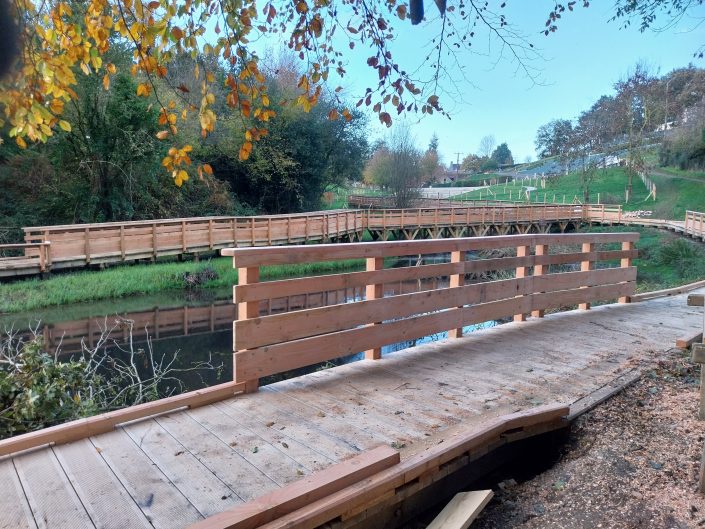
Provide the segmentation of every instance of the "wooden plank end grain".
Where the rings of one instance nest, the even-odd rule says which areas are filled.
[[[685,338],[678,338],[676,341],[676,348],[687,349],[692,345],[696,343],[701,342],[703,337],[703,333],[699,332]]]

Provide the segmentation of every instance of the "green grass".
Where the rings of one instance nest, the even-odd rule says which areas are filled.
[[[580,231],[594,233],[617,232],[640,232],[640,240],[636,243],[636,247],[639,252],[639,258],[634,260],[634,264],[637,268],[637,292],[645,292],[674,287],[705,279],[705,246],[691,241],[673,233],[649,228],[618,226],[607,227],[601,226],[594,226]]]
[[[679,168],[671,167],[660,167],[656,169],[657,171],[677,176],[689,178],[702,179],[705,183],[705,172],[701,171],[696,171],[684,170]]]
[[[705,175],[702,182],[672,178],[656,175],[650,175],[651,180],[656,184],[657,194],[657,201],[648,203],[643,209],[653,210],[653,218],[662,218],[682,220],[686,210],[705,211]],[[699,173],[688,173],[688,177]]]
[[[547,180],[544,188],[540,178],[521,180],[515,180],[507,184],[501,184],[464,194],[462,198],[477,200],[526,200],[526,187],[538,188],[530,193],[531,202],[572,203],[576,200],[583,201],[583,193],[578,172],[569,174],[545,179]],[[599,202],[609,204],[620,204],[624,202],[625,194],[628,178],[624,170],[620,168],[600,169],[590,187],[590,202],[595,203]],[[644,201],[648,195],[648,191],[640,179],[635,178],[633,182],[633,199],[626,209],[644,209]]]
[[[209,266],[216,272],[216,278],[203,284],[202,288],[209,289],[228,288],[237,282],[237,272],[232,267],[232,258],[215,258],[206,262],[171,262],[151,264],[124,265],[99,271],[88,271],[63,274],[43,280],[35,278],[11,283],[0,284],[0,314],[28,311],[43,308],[84,302],[123,298],[169,291],[184,291],[186,286],[182,275],[187,272],[195,273]],[[331,271],[360,268],[364,265],[361,259],[344,261],[262,267],[261,279],[309,275]]]

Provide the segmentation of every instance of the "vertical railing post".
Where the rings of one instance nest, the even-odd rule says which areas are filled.
[[[46,243],[42,242],[40,242],[38,247],[39,251],[39,261],[40,273],[44,273],[46,269],[46,260],[45,255]]]
[[[124,225],[120,224],[120,246],[121,260],[125,261],[125,250],[124,229]]]
[[[157,224],[153,222],[152,227],[152,259],[156,261],[157,253]]]
[[[517,247],[517,257],[525,257],[529,255],[530,251],[530,246],[523,245]],[[526,277],[527,271],[527,266],[516,266],[515,277],[517,279],[521,279]],[[526,321],[526,313],[519,313],[514,315],[514,322],[521,322]],[[521,295],[516,297],[519,298],[524,297]]]
[[[366,285],[366,292],[365,299],[368,300],[379,299],[383,298],[384,294],[383,290],[384,286],[382,283],[370,283]],[[380,257],[366,258],[366,270],[371,272],[374,271],[382,270],[384,266],[384,259]],[[369,360],[376,360],[381,358],[381,348],[376,348],[365,351],[365,358]],[[375,326],[375,323],[370,324]]]
[[[237,346],[237,335],[233,326],[233,378],[235,382],[245,382],[245,392],[250,393],[258,390],[259,379],[249,380],[238,380],[237,375],[237,353],[240,351]],[[240,320],[255,318],[259,316],[259,301],[247,301],[238,303],[237,315],[237,319]],[[258,266],[252,267],[237,268],[238,278],[238,285],[246,285],[259,282],[260,270]],[[236,266],[234,258],[234,267]]]
[[[548,245],[542,244],[537,244],[535,247],[535,255],[537,259],[543,256],[548,255]],[[534,263],[533,276],[540,276],[544,275],[545,271],[547,270],[547,266],[541,263]],[[544,318],[544,311],[545,310],[541,309],[531,311],[531,316],[538,318]]]
[[[208,222],[208,226],[209,244],[209,249],[212,250],[213,248],[213,220],[209,218]]]
[[[622,258],[620,262],[621,268],[627,268],[632,266],[632,260],[631,256],[627,256]],[[622,251],[627,251],[631,252],[634,248],[634,242],[630,241],[626,241],[622,243]],[[623,296],[618,299],[618,303],[631,303],[631,297],[627,296]]]
[[[255,216],[251,217],[251,246],[254,247],[255,245],[256,236],[255,229]]]
[[[581,271],[585,272],[593,270],[594,264],[592,257],[588,255],[581,263]],[[591,254],[594,249],[594,243],[582,243],[582,254]],[[589,302],[579,303],[579,308],[583,310],[588,310],[591,308],[591,304]]]
[[[460,273],[450,275],[449,282],[449,287],[452,288],[463,286],[465,276],[463,266],[465,259],[466,251],[453,251],[451,254],[451,263],[458,263],[461,269]],[[451,338],[460,338],[463,334],[462,323],[459,328],[449,330],[447,335]],[[456,308],[462,308],[462,305]]]
[[[90,264],[91,259],[90,254],[91,251],[90,246],[89,228],[87,226],[84,231],[84,246],[85,260],[86,264]]]

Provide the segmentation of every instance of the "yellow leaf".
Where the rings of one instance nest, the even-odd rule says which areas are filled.
[[[253,146],[251,142],[247,141],[246,140],[240,149],[239,154],[239,158],[243,161],[248,159],[251,153]]]
[[[102,83],[105,90],[108,90],[110,87],[110,78],[108,74],[104,75]]]
[[[28,146],[27,145],[26,143],[22,137],[17,136],[16,138],[16,142],[19,147],[23,149],[24,149]]]
[[[64,106],[64,102],[62,100],[58,99],[52,99],[49,106],[52,112],[56,114],[61,114],[63,111]]]
[[[107,63],[106,70],[111,74],[115,74],[116,72],[116,67],[114,64],[110,63],[108,65]]]
[[[64,120],[60,120],[59,123],[58,123],[61,129],[67,132],[71,132],[72,129],[70,123]]]
[[[179,187],[181,187],[183,183],[189,179],[189,174],[183,169],[176,172],[175,180],[175,184]]]
[[[213,170],[211,166],[208,164],[203,164],[203,171],[209,175],[211,175],[213,174]]]
[[[167,130],[163,130],[156,133],[156,137],[160,140],[163,140],[167,138],[169,133],[169,131]]]

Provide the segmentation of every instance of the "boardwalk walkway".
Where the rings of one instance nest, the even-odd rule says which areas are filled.
[[[521,323],[510,323],[479,331],[462,338],[423,345],[386,355],[381,361],[361,361],[263,387],[258,393],[242,395],[189,411],[179,411],[120,427],[113,432],[0,460],[0,528],[180,528],[292,482],[361,451],[381,445],[400,447],[402,460],[500,414],[556,402],[572,404],[631,369],[645,365],[657,352],[670,348],[678,336],[699,328],[703,319],[699,310],[686,306],[684,295],[631,304],[604,305],[589,311],[568,311]]]

